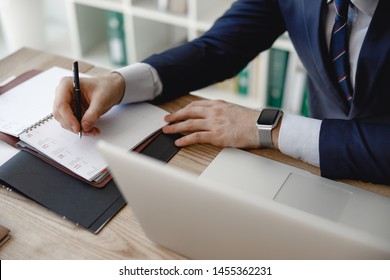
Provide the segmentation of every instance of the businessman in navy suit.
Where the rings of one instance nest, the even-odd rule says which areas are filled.
[[[151,100],[155,102],[165,102],[186,93],[234,76],[262,51],[268,49],[281,34],[287,31],[296,50],[308,72],[309,80],[309,99],[311,118],[284,114],[278,125],[272,132],[272,145],[284,153],[320,167],[322,176],[335,179],[350,178],[379,183],[390,184],[390,19],[390,2],[386,0],[352,0],[349,6],[347,24],[349,46],[348,51],[348,77],[351,89],[349,98],[345,98],[329,54],[335,15],[339,13],[332,0],[241,0],[236,2],[204,35],[193,41],[147,58],[141,63],[136,63],[117,70],[102,78],[82,80],[82,91],[91,102],[83,117],[82,126],[84,133],[94,135],[99,131],[94,125],[97,119],[115,104]],[[219,146],[230,146],[244,148],[258,148],[260,141],[255,124],[260,112],[221,101],[202,100],[192,103],[186,107],[165,117],[169,125],[163,128],[165,133],[189,133],[175,142],[179,147],[197,143],[209,143]],[[79,126],[72,110],[71,79],[63,79],[58,87],[54,107],[54,115],[64,128],[78,132]]]

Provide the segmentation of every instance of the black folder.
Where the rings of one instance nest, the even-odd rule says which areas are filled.
[[[29,153],[22,151],[16,155],[0,167],[0,181],[6,186],[26,196],[63,217],[97,234],[102,228],[126,203],[116,185],[113,179],[104,188],[96,188],[67,174]],[[181,136],[179,135],[168,135],[161,133],[142,149],[141,153],[166,162],[180,149],[174,145],[174,140]]]

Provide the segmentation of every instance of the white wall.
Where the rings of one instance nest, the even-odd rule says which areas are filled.
[[[47,21],[52,22],[56,22],[60,23],[67,24],[65,0],[44,0],[45,13]]]
[[[44,44],[39,46],[33,45],[34,48],[53,53],[68,56],[72,56],[70,43],[65,0],[43,0],[44,26],[42,31]],[[6,38],[1,21],[0,17],[0,58],[1,58],[21,47],[20,44],[13,45],[6,41]],[[23,41],[23,36],[19,36],[22,38],[18,41]],[[3,0],[6,1],[13,1],[11,0]]]

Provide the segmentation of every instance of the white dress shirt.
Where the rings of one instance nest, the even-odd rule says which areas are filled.
[[[314,165],[319,166],[319,135],[322,121],[305,117],[288,114],[284,114],[279,134],[279,149],[283,153]],[[134,63],[134,64],[115,70],[123,76],[126,82],[125,93],[121,103],[129,103],[150,100],[161,94],[163,86],[156,70],[150,65],[143,63]],[[350,31],[349,44],[350,74],[352,85],[354,88],[357,62],[360,50],[366,33],[379,0],[351,0],[352,4],[349,10],[349,17]],[[335,12],[332,0],[325,0],[328,4],[326,19],[326,40],[329,48],[332,29],[335,16]]]

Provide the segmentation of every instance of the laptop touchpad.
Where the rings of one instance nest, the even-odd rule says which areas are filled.
[[[303,176],[292,173],[290,173],[283,185],[274,198],[274,200],[289,206],[335,221],[338,221],[352,193],[346,190],[342,189],[336,184],[332,184],[332,181],[321,178],[307,178]]]

